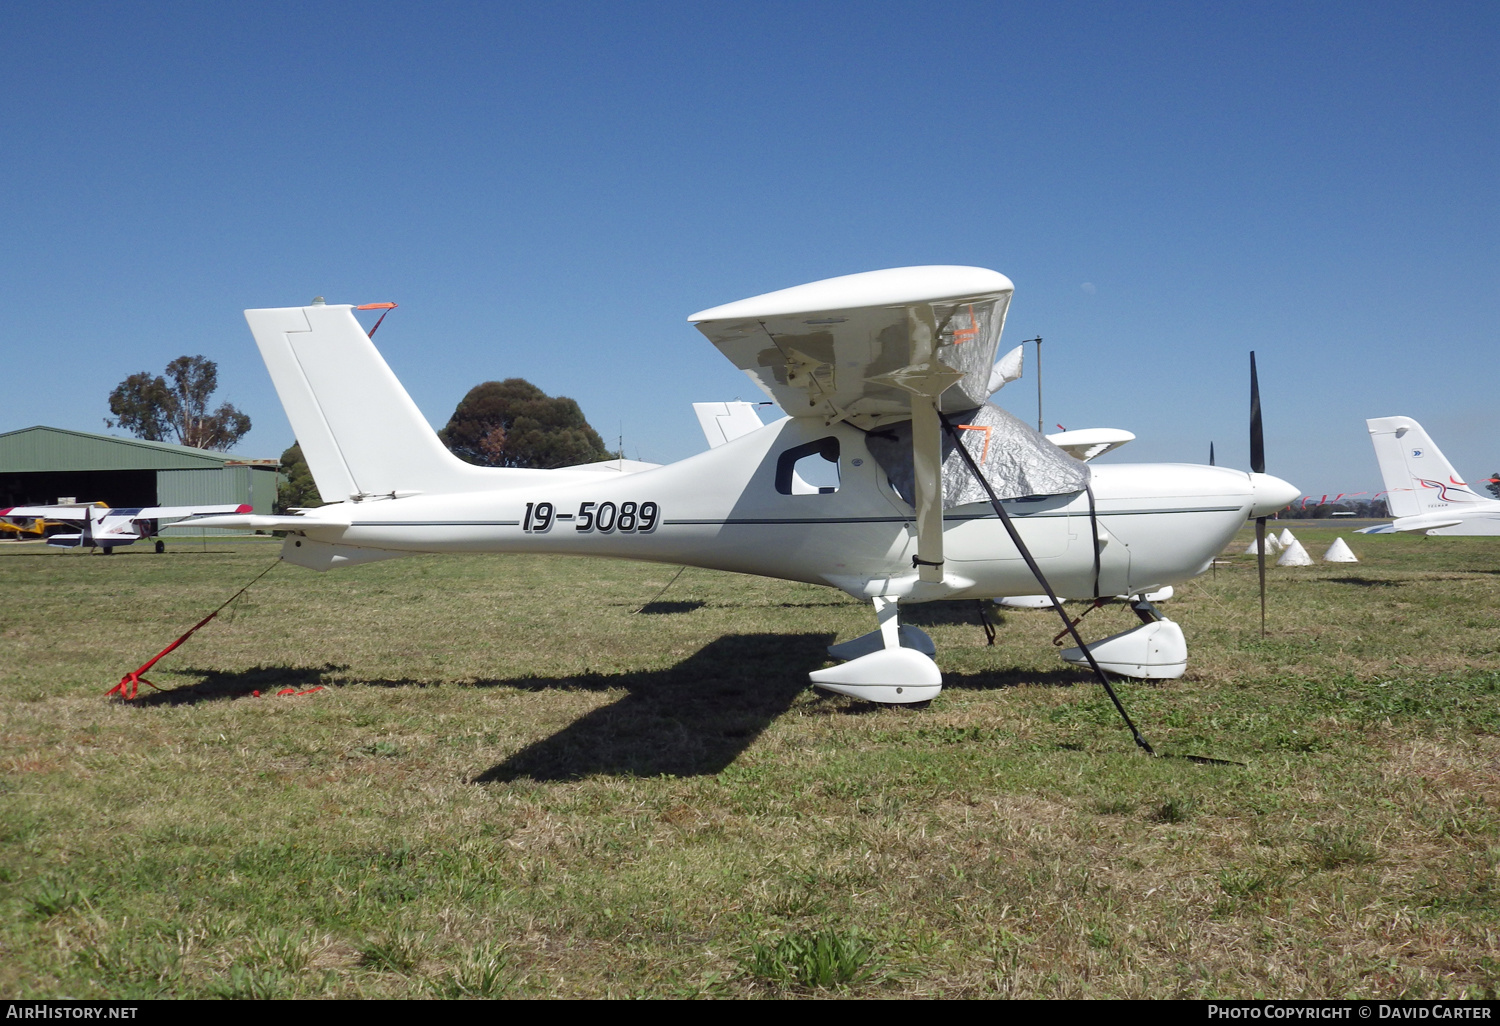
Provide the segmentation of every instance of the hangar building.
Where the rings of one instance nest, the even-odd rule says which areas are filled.
[[[0,507],[57,503],[60,499],[84,502],[103,501],[115,507],[200,504],[250,503],[256,512],[272,513],[276,495],[279,461],[272,459],[243,459],[227,454],[160,442],[118,437],[40,426],[0,434]]]

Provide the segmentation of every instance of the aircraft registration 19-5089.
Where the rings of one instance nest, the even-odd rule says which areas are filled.
[[[1040,575],[1060,597],[1137,596],[1199,575],[1247,520],[1286,506],[1299,492],[1278,478],[1209,465],[1095,465],[1078,458],[1107,447],[1086,436],[1064,449],[987,400],[1006,378],[995,358],[1014,286],[999,272],[960,265],[877,270],[806,284],[702,311],[688,320],[789,415],[764,426],[725,403],[719,445],[669,466],[619,460],[554,470],[482,468],[465,463],[447,451],[345,304],[245,311],[251,328],[325,505],[284,516],[215,515],[214,526],[285,530],[284,559],[317,571],[417,553],[502,552],[566,553],[689,565],[831,586],[873,605],[877,629],[829,650],[838,664],[809,674],[817,686],[876,702],[915,703],[934,698],[942,683],[930,638],[898,618],[905,603],[1035,593]],[[1101,662],[1129,676],[1175,676],[1187,660],[1180,629],[1140,602],[1143,626],[1089,646]],[[714,403],[698,408],[713,435]]]

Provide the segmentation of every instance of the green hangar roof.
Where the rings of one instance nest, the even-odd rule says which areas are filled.
[[[223,467],[227,464],[276,466],[276,460],[246,460],[227,454],[166,443],[102,435],[42,426],[37,426],[0,434],[0,474],[13,473],[108,470],[205,470]]]

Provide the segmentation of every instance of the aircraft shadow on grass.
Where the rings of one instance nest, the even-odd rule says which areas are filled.
[[[343,683],[329,678],[348,669],[344,666],[326,664],[321,667],[262,666],[239,672],[229,672],[198,668],[184,668],[175,672],[202,678],[196,683],[155,691],[146,686],[141,686],[139,696],[126,704],[137,707],[174,706],[251,697],[255,693],[273,696],[279,691],[290,688],[301,692],[316,687],[338,687]],[[416,686],[421,682],[411,681],[411,685]]]
[[[947,625],[980,627],[982,616],[998,626],[1004,620],[992,603],[972,600],[954,600],[924,603],[902,608],[901,618],[903,623],[919,626],[930,626]]]
[[[542,781],[574,780],[597,774],[639,776],[691,776],[716,774],[728,766],[809,687],[803,671],[826,663],[826,646],[834,640],[829,634],[760,634],[721,637],[673,667],[661,671],[551,679],[533,678],[483,683],[535,690],[554,688],[627,689],[629,693],[619,701],[592,711],[552,736],[532,744],[471,779],[474,784],[527,779]],[[945,677],[945,686],[988,690],[1022,684],[1071,685],[1086,679],[1070,667],[1041,673],[1012,671]],[[827,700],[830,712],[866,715],[876,713],[910,714],[905,708],[892,709],[815,691]]]
[[[694,776],[718,773],[733,762],[769,725],[786,712],[807,686],[804,669],[821,665],[833,636],[826,634],[757,634],[720,637],[673,667],[656,671],[483,682],[536,691],[552,689],[627,690],[620,700],[586,714],[552,736],[533,743],[474,777],[471,782],[482,783],[527,779],[542,781],[574,780],[597,774],[637,776]]]
[[[728,766],[808,688],[805,671],[823,665],[832,634],[735,634],[717,639],[674,666],[660,670],[547,678],[484,679],[468,686],[505,687],[538,692],[548,690],[627,691],[623,698],[586,714],[553,735],[533,743],[470,779],[474,784],[529,779],[541,782],[575,780],[593,775],[634,776],[691,776],[716,774]],[[320,667],[259,667],[240,672],[188,669],[180,672],[203,675],[198,683],[162,692],[148,692],[129,704],[142,706],[177,705],[245,698],[256,692],[272,698],[285,689],[358,686],[417,688],[435,686],[435,682],[410,679],[340,680],[347,667],[330,664]],[[1087,682],[1087,676],[1069,667],[1038,672],[1006,669],[974,674],[949,674],[944,686],[972,690],[995,690],[1018,686],[1071,686]],[[826,700],[828,714],[911,714],[905,707],[893,709],[815,692]]]
[[[646,615],[663,615],[687,613],[703,607],[707,604],[701,600],[686,600],[682,601],[652,601],[639,608],[638,613]]]

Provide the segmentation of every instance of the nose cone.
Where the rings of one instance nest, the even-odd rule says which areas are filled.
[[[1250,514],[1253,517],[1267,516],[1285,507],[1299,497],[1301,491],[1280,478],[1264,474],[1250,473],[1253,505]]]

